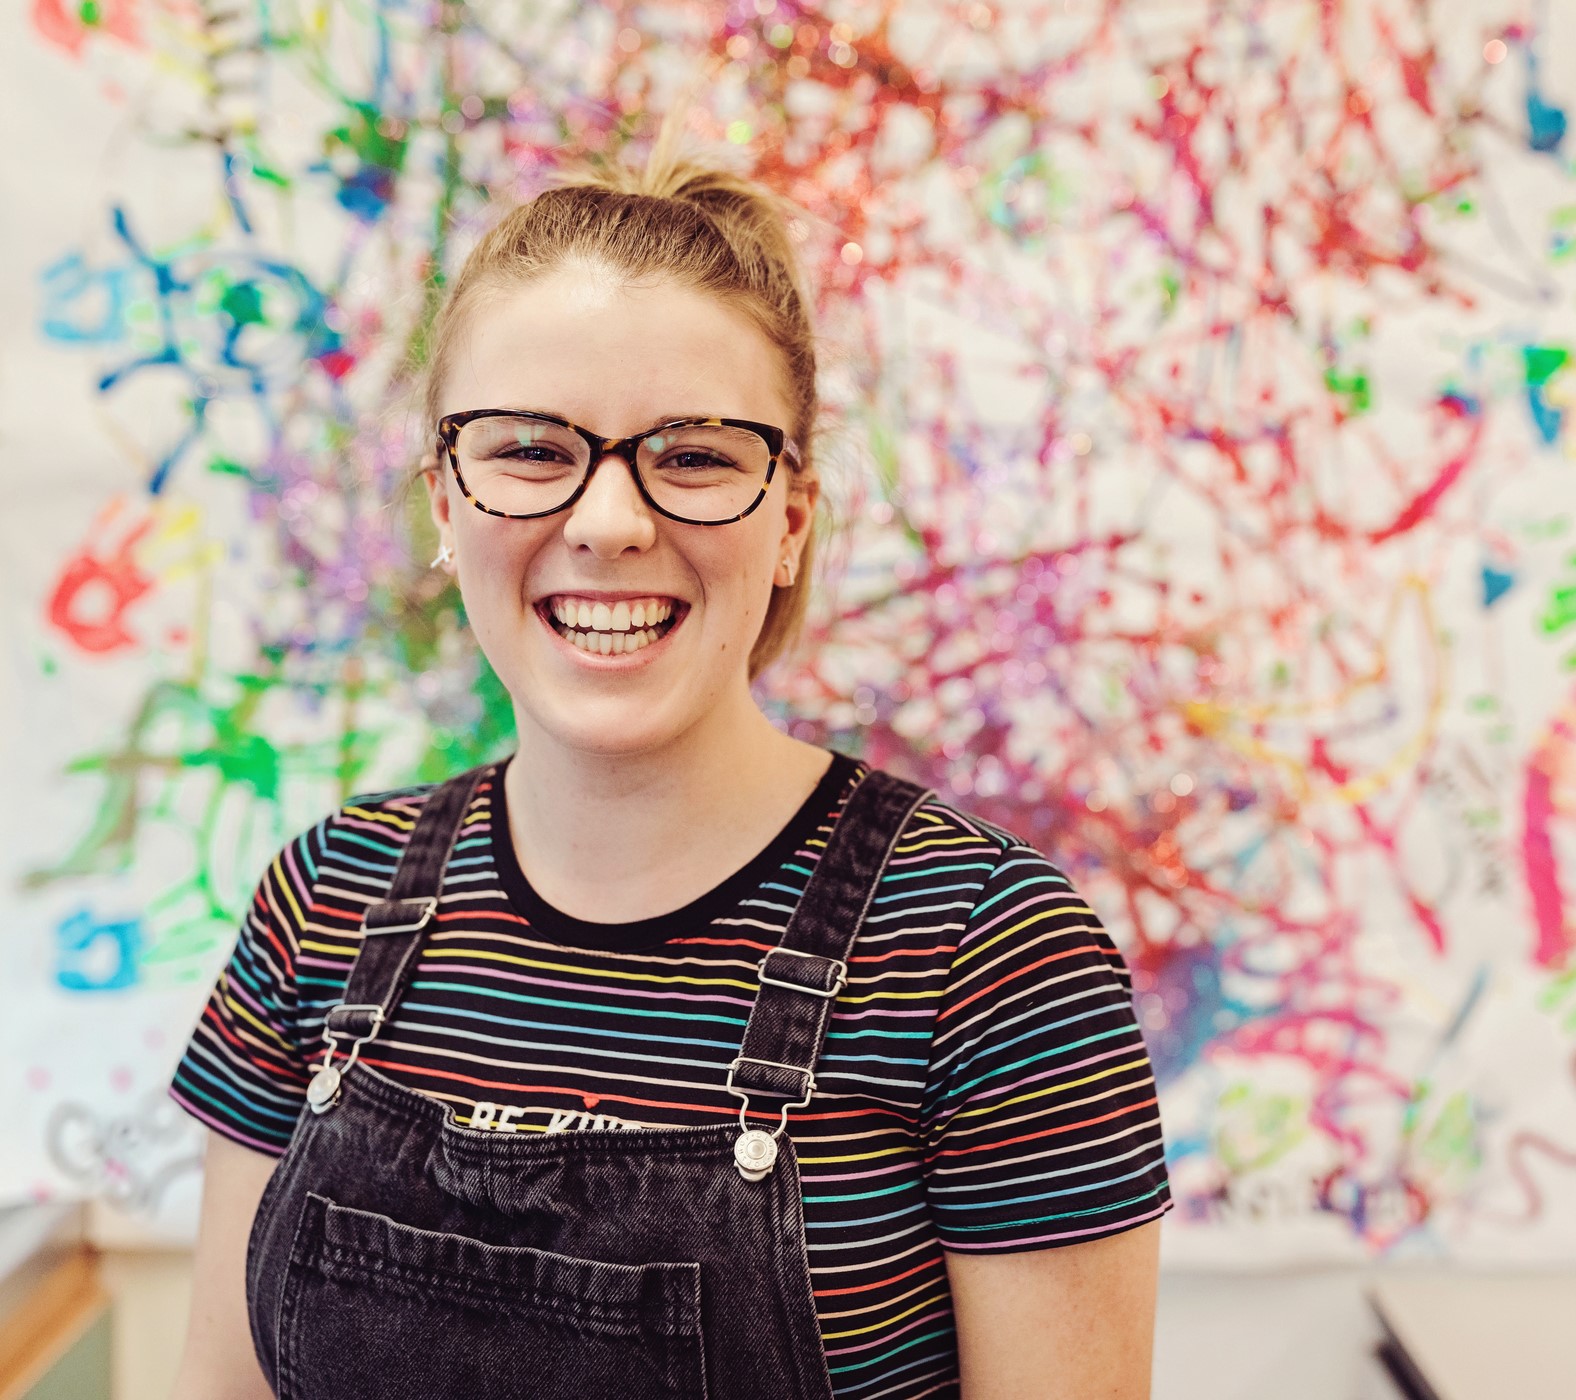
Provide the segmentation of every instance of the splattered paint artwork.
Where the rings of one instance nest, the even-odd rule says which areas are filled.
[[[699,84],[696,132],[792,195],[821,306],[827,422],[821,448],[841,521],[806,659],[764,679],[761,698],[792,731],[922,779],[1038,844],[1065,865],[1123,944],[1161,1087],[1175,1191],[1174,1256],[1231,1263],[1354,1255],[1576,1258],[1576,134],[1576,18],[1561,6],[1488,0],[1203,5],[1182,0],[847,4],[294,3],[211,8],[194,0],[37,1],[5,19],[13,141],[0,166],[13,211],[5,273],[5,633],[10,652],[4,869],[11,966],[0,993],[1,1197],[99,1191],[156,1216],[192,1177],[192,1143],[158,1094],[258,873],[279,843],[348,792],[444,775],[508,747],[507,705],[467,639],[455,596],[418,567],[410,387],[439,284],[485,224],[488,198],[529,196],[560,145],[614,157],[685,88]]]

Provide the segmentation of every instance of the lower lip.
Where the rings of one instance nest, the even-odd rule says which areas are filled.
[[[679,611],[673,624],[661,637],[634,652],[604,654],[582,650],[557,632],[545,605],[536,605],[535,611],[557,647],[576,663],[596,671],[620,671],[637,669],[649,663],[655,654],[662,652],[686,621],[689,609],[685,606]]]

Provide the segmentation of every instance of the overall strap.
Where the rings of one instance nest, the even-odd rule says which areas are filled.
[[[832,1004],[847,980],[847,958],[899,836],[930,791],[885,772],[872,769],[854,789],[780,941],[759,963],[759,989],[749,1016],[739,1054],[729,1067],[727,1089],[742,1099],[741,1125],[749,1094],[773,1095],[795,1101],[782,1106],[785,1125],[787,1108],[807,1104],[815,1088],[814,1069],[822,1049]]]
[[[308,1104],[321,1113],[337,1101],[340,1077],[354,1062],[362,1044],[374,1038],[392,1015],[412,976],[425,930],[436,914],[446,867],[485,765],[450,779],[433,790],[423,804],[385,897],[369,905],[363,918],[361,944],[350,971],[342,1001],[327,1011],[323,1034],[329,1050],[308,1091]],[[333,1065],[335,1047],[341,1039],[350,1041],[350,1051],[342,1066]]]

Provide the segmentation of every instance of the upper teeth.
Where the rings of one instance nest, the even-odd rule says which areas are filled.
[[[564,597],[554,597],[550,605],[553,616],[564,625],[573,628],[603,632],[623,632],[655,625],[668,619],[673,613],[673,603],[669,600],[650,598],[631,601],[621,600],[611,605]]]

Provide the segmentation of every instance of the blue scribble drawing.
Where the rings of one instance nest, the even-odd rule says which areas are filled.
[[[65,990],[83,992],[115,991],[131,987],[139,981],[139,964],[145,941],[141,918],[98,919],[84,906],[62,921],[56,928],[56,981]]]
[[[147,484],[150,494],[159,495],[176,465],[202,436],[211,402],[226,398],[251,399],[274,440],[278,437],[278,416],[271,396],[299,379],[302,363],[325,363],[343,349],[340,335],[327,324],[328,301],[296,266],[247,252],[192,244],[171,257],[155,254],[137,237],[123,207],[111,209],[112,227],[125,252],[125,260],[95,269],[73,250],[41,273],[43,300],[40,327],[45,337],[76,345],[115,345],[143,342],[131,358],[102,374],[95,387],[104,394],[147,370],[172,369],[184,377],[188,421],[178,437],[160,451]]]

